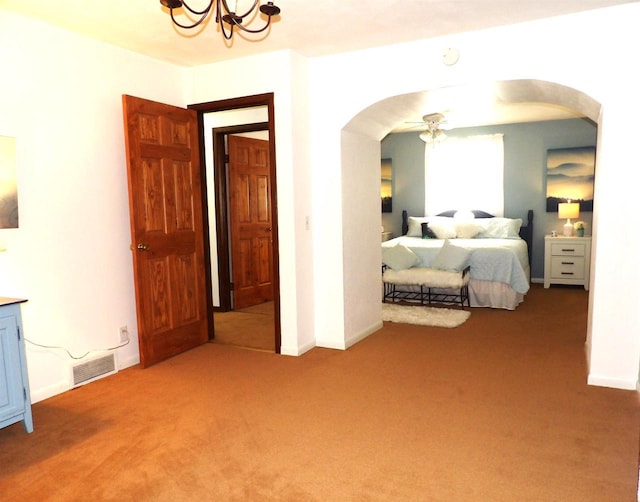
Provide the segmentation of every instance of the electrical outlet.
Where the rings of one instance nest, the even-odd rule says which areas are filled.
[[[120,327],[119,330],[120,341],[121,343],[125,343],[129,341],[129,337],[128,328],[126,325]]]

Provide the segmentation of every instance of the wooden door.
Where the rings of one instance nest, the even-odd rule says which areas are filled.
[[[208,319],[206,305],[203,223],[197,116],[197,112],[123,95],[123,103],[128,172],[131,235],[141,367],[145,367],[206,342],[208,338]]]
[[[271,185],[269,159],[269,141],[230,135],[228,139],[229,163],[229,180],[231,252],[233,285],[233,300],[234,310],[273,300],[272,265],[272,252]]]

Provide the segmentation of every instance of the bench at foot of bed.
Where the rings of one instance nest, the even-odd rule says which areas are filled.
[[[470,307],[469,292],[468,288],[470,272],[470,267],[468,266],[461,271],[448,271],[423,267],[417,267],[401,270],[394,270],[390,268],[384,268],[382,277],[384,285],[383,301],[396,302],[400,301],[416,303],[423,305],[429,305],[433,303],[459,303],[462,308],[466,305]]]

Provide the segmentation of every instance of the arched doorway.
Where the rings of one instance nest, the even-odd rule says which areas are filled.
[[[468,105],[478,98],[478,87],[470,85],[418,92],[390,97],[373,104],[354,116],[343,129],[341,137],[343,194],[349,194],[350,200],[343,206],[344,270],[344,285],[345,297],[359,298],[361,303],[358,309],[345,313],[345,341],[347,346],[357,341],[372,326],[374,317],[380,318],[378,287],[375,276],[379,269],[380,214],[379,199],[380,140],[398,125],[412,117],[425,113],[435,103],[440,107],[454,108],[456,94]],[[575,111],[576,115],[585,117],[597,124],[600,118],[601,106],[596,100],[575,89],[551,82],[532,80],[513,80],[493,83],[489,86],[481,86],[483,93],[490,87],[491,97],[496,103],[509,104],[545,103],[550,107],[559,107]],[[358,229],[358,239],[373,248],[364,257],[362,246],[349,246],[354,229]],[[376,193],[367,193],[357,188],[364,185],[378,187]],[[593,244],[594,250],[598,243],[594,240]],[[363,302],[368,308],[362,307]]]

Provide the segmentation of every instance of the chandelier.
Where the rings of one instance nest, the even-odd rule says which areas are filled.
[[[170,9],[171,18],[174,24],[181,28],[188,29],[195,28],[205,21],[215,3],[215,19],[217,24],[219,24],[223,36],[228,40],[232,39],[234,27],[249,33],[260,33],[266,30],[270,25],[272,16],[276,16],[280,14],[280,8],[275,5],[271,0],[259,6],[259,12],[267,16],[266,24],[261,29],[251,29],[243,25],[244,19],[248,16],[254,17],[256,13],[254,11],[258,5],[258,0],[254,0],[251,6],[243,13],[238,13],[238,0],[234,0],[231,2],[224,0],[210,0],[207,6],[202,10],[198,10],[189,6],[185,0],[160,0],[161,4]],[[191,23],[193,24],[181,24],[174,16],[174,9],[178,9],[183,7],[196,16],[200,17]],[[231,3],[235,6],[232,10],[227,3]]]

